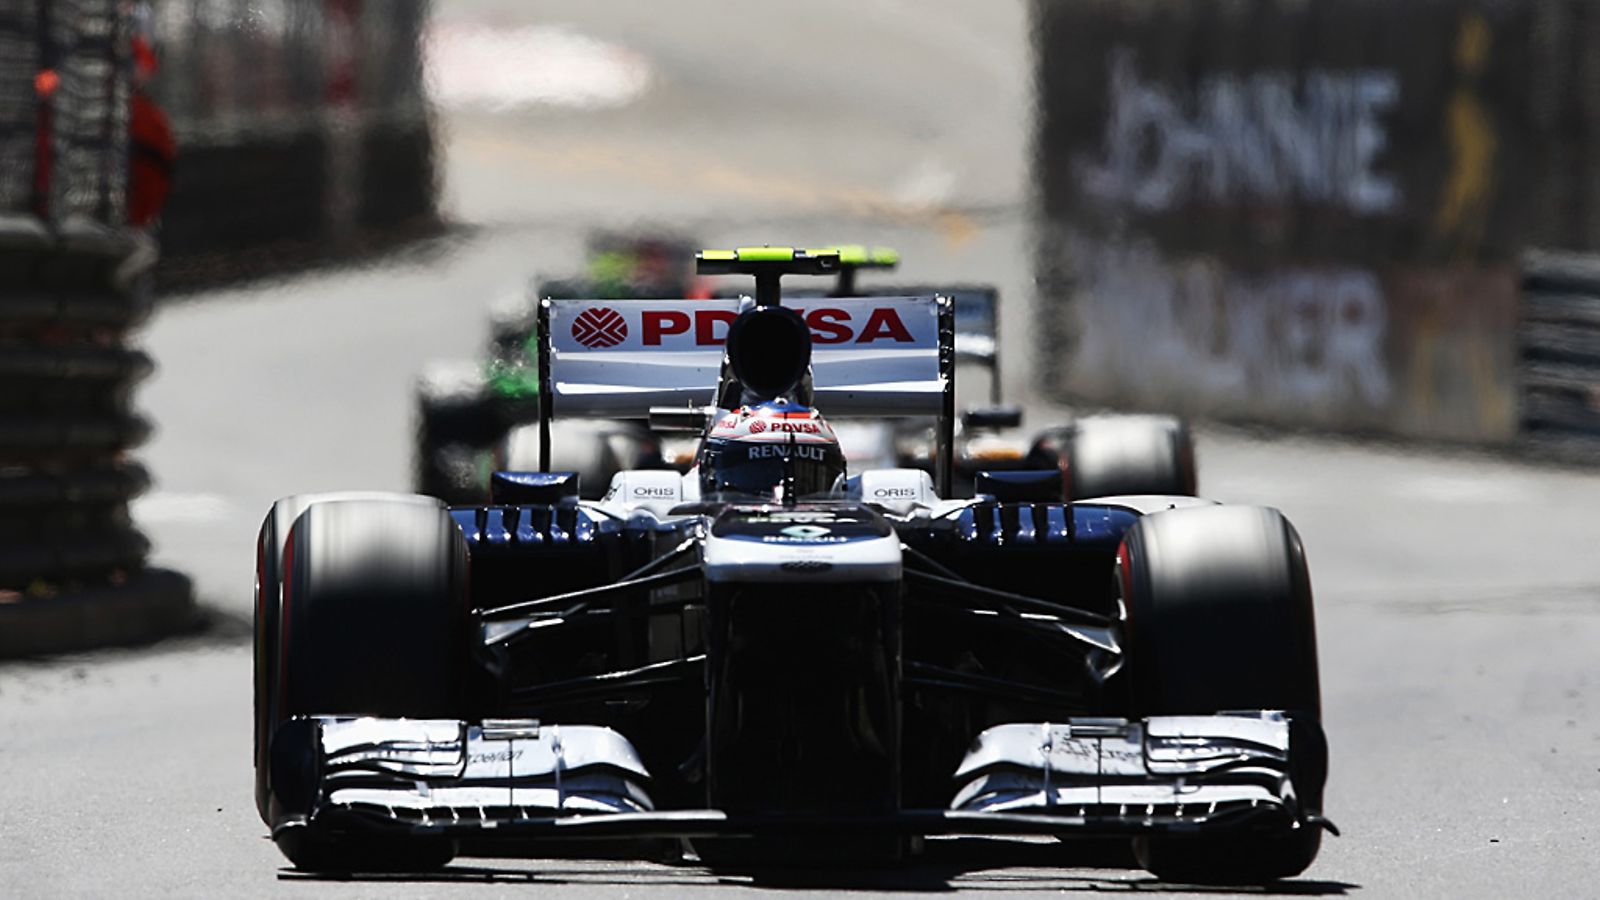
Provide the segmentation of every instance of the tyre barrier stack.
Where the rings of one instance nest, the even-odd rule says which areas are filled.
[[[133,391],[155,368],[150,357],[127,340],[151,310],[149,270],[157,255],[147,239],[86,221],[53,227],[31,216],[0,216],[0,659],[156,639],[187,626],[195,616],[189,580],[180,574],[146,568],[150,543],[130,519],[129,503],[149,487],[150,474],[128,455],[151,434],[151,424],[132,408]]]

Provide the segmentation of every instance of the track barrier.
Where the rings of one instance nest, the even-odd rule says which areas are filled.
[[[1523,433],[1532,439],[1560,446],[1600,441],[1600,258],[1590,255],[1543,252],[1530,254],[1524,264],[1523,309],[1519,332],[1521,367],[1520,392]]]
[[[1589,340],[1587,306],[1573,301],[1572,265],[1550,269],[1548,251],[1600,250],[1600,113],[1589,79],[1600,18],[1587,0],[1395,3],[1384,0],[1207,0],[1173,5],[1122,0],[1036,0],[1033,6],[1038,116],[1034,164],[1039,196],[1036,236],[1044,389],[1061,399],[1297,426],[1484,444],[1515,445],[1536,432],[1595,430],[1578,406],[1577,346]]]
[[[430,7],[425,0],[274,0],[219,0],[205,4],[202,15],[192,3],[156,3],[153,30],[161,64],[151,88],[170,117],[180,145],[173,193],[162,223],[163,254],[157,275],[163,287],[195,287],[240,276],[267,274],[285,264],[338,259],[438,228],[436,171],[432,121],[423,86],[421,42]]]
[[[150,544],[129,516],[129,503],[150,487],[150,475],[131,455],[153,429],[132,402],[137,387],[154,369],[153,360],[133,343],[132,335],[151,312],[151,269],[158,255],[152,237],[126,226],[130,84],[129,36],[132,25],[128,4],[95,0],[8,4],[0,5],[0,658],[153,638],[189,624],[195,617],[188,578],[145,567]]]

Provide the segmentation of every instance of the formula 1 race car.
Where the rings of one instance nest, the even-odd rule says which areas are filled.
[[[780,276],[836,272],[838,255],[773,248],[700,253],[701,272],[755,275],[755,297],[728,301],[549,300],[540,306],[541,438],[548,450],[553,417],[638,416],[703,428],[693,469],[620,471],[600,501],[583,501],[571,472],[497,472],[490,505],[452,508],[420,495],[329,494],[283,498],[269,512],[258,539],[255,700],[257,803],[277,845],[297,868],[315,871],[419,870],[444,865],[459,851],[547,856],[586,838],[682,845],[712,867],[903,859],[932,835],[1131,837],[1138,861],[1162,879],[1237,884],[1291,877],[1311,865],[1320,845],[1326,765],[1310,579],[1298,533],[1276,510],[1157,495],[1063,502],[1060,469],[977,474],[974,499],[949,500],[954,438],[952,302],[944,296],[784,299]],[[843,415],[934,414],[936,468],[850,471],[823,409]],[[840,340],[812,347],[819,323]]]
[[[533,352],[537,303],[544,299],[665,299],[688,296],[736,299],[740,293],[718,292],[669,259],[687,245],[673,236],[600,233],[589,239],[590,268],[585,278],[536,280],[528,297],[518,295],[498,304],[492,318],[489,354],[484,362],[432,362],[426,368],[417,385],[415,490],[458,504],[486,500],[492,470],[540,468],[538,433],[538,374]],[[895,269],[900,255],[889,249],[841,244],[836,282],[830,290],[797,291],[797,298],[941,295],[953,301],[955,360],[985,373],[989,402],[961,410],[955,420],[951,496],[971,497],[978,471],[1055,468],[1063,470],[1064,499],[1131,493],[1196,495],[1197,482],[1193,442],[1186,424],[1172,416],[1101,415],[1059,422],[1026,437],[1016,433],[1023,411],[1001,403],[998,289],[981,284],[856,287],[858,271]],[[643,419],[598,418],[556,423],[551,466],[581,472],[585,499],[598,499],[614,474],[628,468],[689,467],[695,447],[652,430]],[[851,463],[863,467],[934,468],[934,431],[926,415],[845,419],[835,424]],[[817,341],[831,340],[833,333],[823,329],[813,335]]]

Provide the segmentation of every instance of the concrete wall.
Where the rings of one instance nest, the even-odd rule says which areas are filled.
[[[1285,0],[1162,2],[1151,0],[1039,0],[1034,4],[1038,105],[1034,171],[1039,188],[1037,246],[1048,391],[1067,399],[1302,425],[1476,442],[1505,442],[1520,434],[1518,329],[1522,253],[1532,246],[1592,249],[1600,242],[1600,164],[1593,144],[1600,118],[1592,37],[1600,26],[1600,6],[1584,1],[1471,3],[1460,0]]]

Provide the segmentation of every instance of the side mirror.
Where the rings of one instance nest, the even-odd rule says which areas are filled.
[[[997,430],[1020,426],[1022,419],[1022,409],[1015,405],[999,405],[969,409],[962,414],[962,423],[967,430]]]
[[[691,433],[697,435],[703,434],[709,425],[716,411],[714,407],[651,407],[648,414],[648,426],[653,431],[663,433]]]

